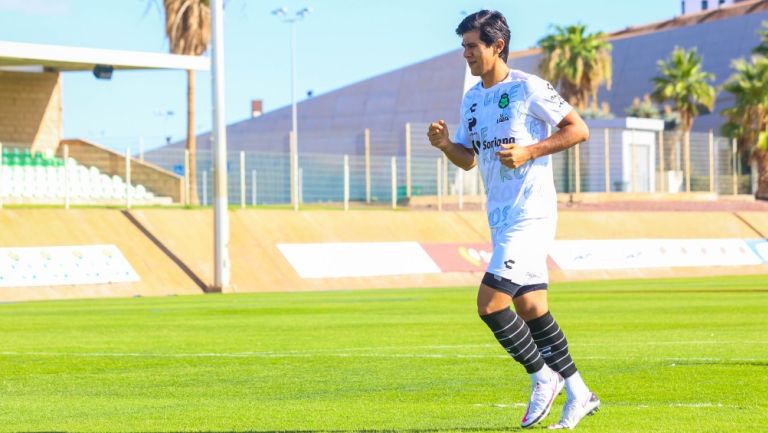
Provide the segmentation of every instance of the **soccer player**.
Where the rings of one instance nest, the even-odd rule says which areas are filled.
[[[557,395],[565,388],[567,397],[560,421],[548,427],[555,429],[575,427],[583,417],[598,410],[600,402],[583,381],[570,355],[566,338],[548,309],[547,292],[548,285],[547,254],[555,235],[557,206],[553,177],[551,156],[589,138],[589,129],[579,115],[544,79],[507,67],[510,32],[503,14],[495,11],[482,10],[466,17],[455,31],[462,38],[463,54],[472,74],[482,79],[463,96],[460,124],[452,142],[444,119],[431,123],[427,133],[431,145],[444,152],[455,165],[468,170],[479,164],[487,197],[487,212],[493,247],[493,254],[477,294],[478,313],[504,348],[530,375],[532,390],[527,408],[521,422],[521,427],[531,427],[547,416]],[[548,126],[556,126],[558,130],[548,137]]]

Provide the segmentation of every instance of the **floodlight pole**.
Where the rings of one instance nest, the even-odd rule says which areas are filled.
[[[213,170],[214,184],[213,196],[214,218],[214,291],[221,291],[230,285],[229,232],[227,178],[227,145],[226,141],[224,64],[223,17],[223,0],[212,0],[210,4],[212,33],[211,54],[212,86],[213,98],[214,166]]]
[[[292,128],[290,137],[294,140],[292,148],[295,156],[291,160],[293,177],[292,182],[296,191],[292,191],[292,199],[294,210],[298,210],[301,193],[298,190],[300,183],[298,177],[298,156],[299,152],[298,141],[297,112],[296,89],[296,23],[312,11],[308,6],[298,11],[291,17],[287,8],[282,7],[272,11],[272,15],[282,18],[284,22],[290,24],[290,45],[291,51],[290,55],[291,69],[291,95],[292,117]]]

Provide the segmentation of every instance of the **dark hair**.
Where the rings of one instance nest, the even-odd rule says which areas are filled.
[[[456,29],[456,34],[460,36],[466,33],[474,30],[478,30],[481,41],[487,45],[485,46],[490,46],[495,43],[498,39],[502,39],[505,44],[500,56],[502,60],[507,61],[509,51],[510,35],[510,31],[508,25],[504,16],[498,11],[481,10],[465,17]]]

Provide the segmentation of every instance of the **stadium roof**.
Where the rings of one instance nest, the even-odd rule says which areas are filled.
[[[728,18],[764,11],[768,11],[768,0],[748,0],[711,10],[707,10],[680,16],[667,20],[638,26],[630,27],[620,31],[610,33],[610,39],[614,40],[620,38],[637,36],[643,34],[655,32],[700,24]]]
[[[144,52],[113,50],[88,48],[0,41],[0,70],[27,70],[90,71],[97,65],[106,65],[111,66],[115,69],[174,69],[208,71],[210,67],[210,60],[206,57]]]
[[[628,27],[622,30],[612,32],[608,34],[608,39],[612,41],[644,35],[666,30],[670,30],[712,22],[719,20],[741,16],[758,12],[768,11],[768,0],[747,0],[735,4],[721,7],[721,8],[683,15],[670,19],[638,26]],[[509,58],[520,58],[542,53],[540,48],[536,47],[517,51],[510,51]]]
[[[404,150],[404,126],[406,122],[414,124],[412,135],[424,139],[425,124],[436,119],[446,119],[449,123],[458,121],[460,102],[467,82],[478,78],[465,75],[466,65],[460,48],[417,63],[385,73],[332,91],[299,101],[298,121],[303,152],[311,153],[360,154],[364,146],[364,128],[370,129],[371,152],[382,155],[401,154]],[[611,89],[600,88],[600,102],[607,102],[614,115],[622,116],[635,99],[653,91],[651,79],[658,74],[658,60],[667,58],[674,47],[695,48],[702,58],[704,70],[715,75],[714,86],[719,86],[733,74],[731,64],[734,59],[748,57],[761,39],[757,32],[768,18],[768,0],[747,0],[715,10],[681,16],[666,20],[607,33],[612,45],[613,84]],[[269,152],[288,152],[288,133],[291,129],[291,106],[285,106],[256,117],[227,125],[228,147],[232,150],[257,150]],[[699,115],[694,124],[694,131],[718,130],[724,121],[719,112],[732,104],[732,95],[720,91],[712,113]],[[537,74],[542,50],[537,48],[509,52],[508,64],[511,68]],[[199,143],[208,143],[210,132],[198,135]],[[180,148],[185,144],[181,141],[169,146]]]

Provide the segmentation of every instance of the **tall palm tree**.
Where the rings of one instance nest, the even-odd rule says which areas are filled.
[[[768,56],[768,21],[763,21],[761,29],[757,32],[761,37],[761,43],[751,51],[756,54],[764,56]]]
[[[670,59],[658,61],[659,76],[652,78],[654,88],[652,94],[653,99],[661,103],[670,101],[674,104],[674,108],[680,115],[680,123],[683,133],[691,130],[694,118],[700,113],[700,107],[705,107],[711,111],[714,107],[716,92],[715,88],[708,83],[715,79],[714,74],[702,71],[702,58],[696,55],[695,48],[688,51],[677,46],[671,54]]]
[[[739,139],[741,150],[747,151],[758,165],[758,188],[756,192],[756,197],[768,200],[768,58],[760,56],[754,56],[749,63],[742,59],[734,61],[732,65],[735,72],[723,86],[723,90],[732,94],[735,99],[734,106],[724,109],[721,113],[729,120],[723,127],[723,134]]]
[[[203,54],[207,51],[211,35],[210,16],[210,5],[209,0],[162,0],[165,12],[165,31],[169,41],[171,52],[175,54],[192,55],[198,56]],[[199,204],[196,179],[196,138],[194,129],[195,109],[194,93],[195,89],[195,75],[193,70],[187,70],[187,149],[190,155],[189,172],[190,204]]]
[[[661,103],[671,101],[675,112],[679,114],[678,132],[675,146],[667,146],[669,153],[670,167],[675,170],[679,170],[680,163],[677,152],[677,146],[683,138],[684,152],[689,150],[689,133],[692,128],[694,118],[699,114],[702,107],[712,110],[714,107],[716,92],[715,88],[708,83],[715,79],[714,74],[702,71],[702,58],[696,55],[695,48],[688,51],[680,47],[675,47],[669,58],[665,60],[659,60],[657,64],[660,75],[652,78],[653,88],[651,96],[657,102]]]
[[[555,32],[544,37],[538,43],[543,53],[539,67],[541,74],[556,86],[564,98],[581,112],[589,108],[597,112],[598,104],[597,96],[600,85],[605,84],[610,91],[612,80],[612,60],[611,53],[612,47],[604,32],[586,33],[586,25],[577,24],[566,27],[555,26]]]

